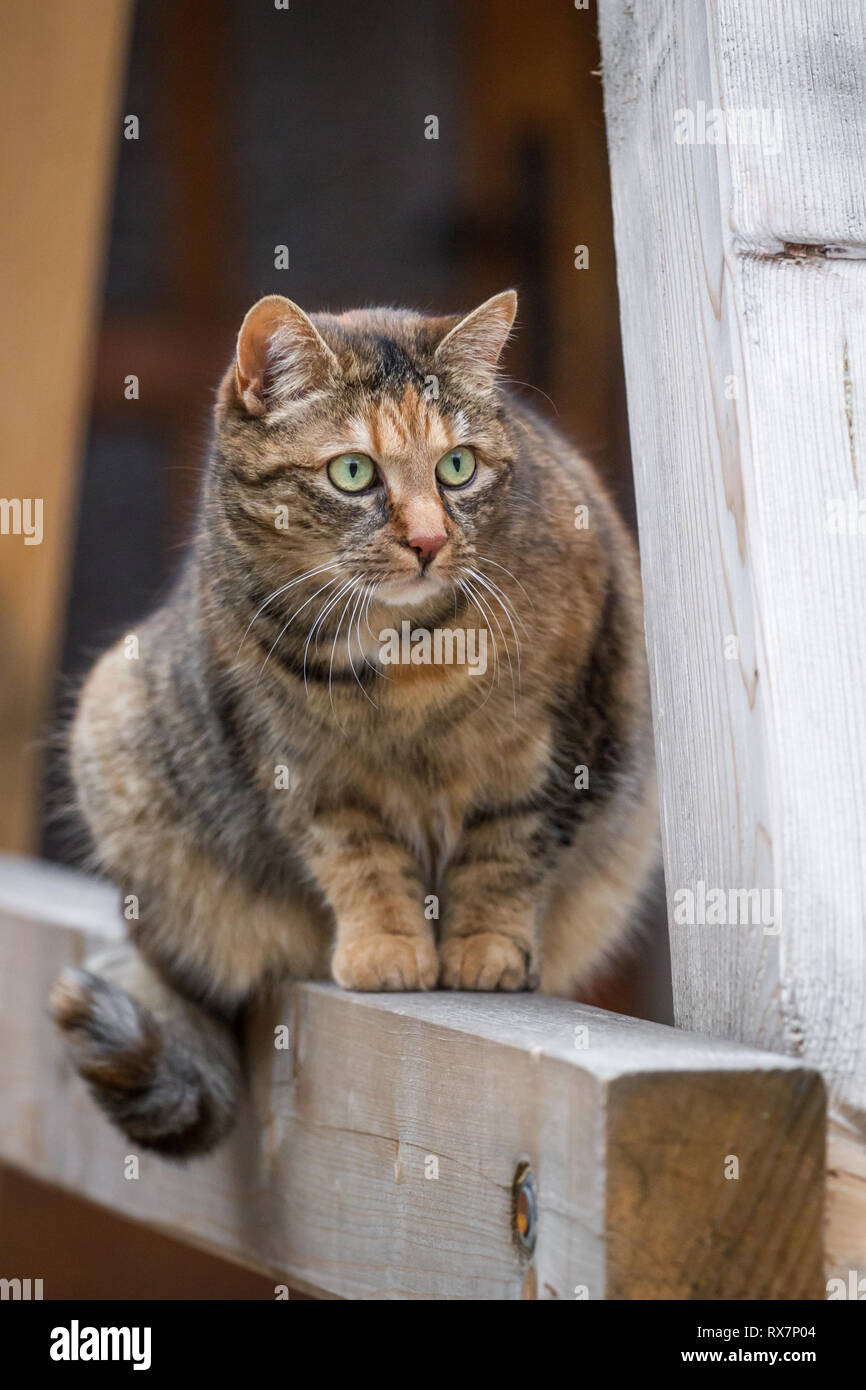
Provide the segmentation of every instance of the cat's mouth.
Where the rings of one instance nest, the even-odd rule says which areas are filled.
[[[447,586],[443,577],[438,574],[420,572],[411,576],[381,582],[376,588],[376,600],[390,605],[404,605],[421,606],[442,593]]]

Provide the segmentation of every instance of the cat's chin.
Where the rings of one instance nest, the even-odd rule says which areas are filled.
[[[428,575],[399,580],[385,581],[378,586],[376,592],[376,602],[387,606],[403,608],[421,608],[442,595],[447,587],[445,580],[437,576]]]

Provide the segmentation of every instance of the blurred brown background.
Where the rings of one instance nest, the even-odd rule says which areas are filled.
[[[120,0],[53,0],[32,9],[0,0],[3,87],[0,150],[12,222],[1,232],[4,317],[4,496],[45,496],[45,538],[40,548],[0,537],[0,634],[5,656],[0,718],[4,792],[0,802],[0,847],[74,861],[78,848],[56,812],[67,794],[50,735],[92,657],[154,605],[170,578],[192,514],[214,388],[228,362],[243,311],[262,294],[281,291],[311,310],[389,301],[437,311],[465,310],[510,284],[520,291],[519,329],[506,369],[542,411],[551,411],[597,465],[631,521],[633,512],[595,9],[577,10],[570,0],[324,0],[280,10],[269,0],[142,0],[133,10]],[[156,1243],[112,1262],[109,1251],[139,1249],[121,1224],[7,1174],[0,1186],[0,1264],[47,1264],[46,1241],[21,1214],[50,1208],[54,1270],[47,1296],[179,1296],[187,1258],[193,1297],[273,1296],[271,1284]],[[607,1007],[668,1020],[671,1012],[663,921],[657,909],[641,944],[589,997]],[[289,247],[289,270],[273,268],[278,245]],[[125,399],[124,381],[139,377],[140,399]],[[574,268],[576,246],[588,247],[589,269]],[[425,118],[438,117],[439,139],[425,139]],[[138,117],[138,139],[123,138],[128,115]]]

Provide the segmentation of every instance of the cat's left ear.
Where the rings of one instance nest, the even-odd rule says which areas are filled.
[[[452,371],[463,376],[471,387],[484,394],[493,388],[497,365],[513,324],[517,308],[517,296],[514,290],[507,290],[492,297],[462,319],[447,333],[436,349],[435,358]]]
[[[340,373],[336,358],[304,311],[292,301],[280,295],[270,295],[258,301],[246,314],[238,337],[235,370],[237,395],[250,416],[260,416],[300,398],[311,390],[335,380]]]

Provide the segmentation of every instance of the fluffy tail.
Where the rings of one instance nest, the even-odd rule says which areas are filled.
[[[65,969],[56,982],[50,997],[50,1008],[75,1066],[104,1112],[138,1145],[180,1160],[209,1151],[231,1130],[241,1084],[238,1043],[229,1025],[171,991],[129,946],[89,961],[86,969]]]

